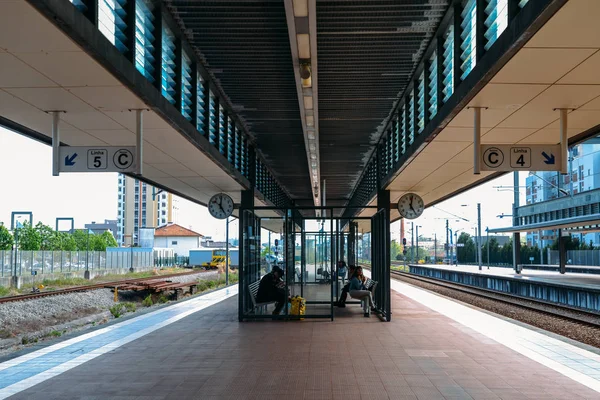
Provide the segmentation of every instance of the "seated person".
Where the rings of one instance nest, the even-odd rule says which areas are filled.
[[[342,283],[345,284],[346,276],[347,271],[346,264],[343,260],[339,260],[341,261],[338,261],[337,272],[338,270],[338,274],[337,276],[342,279]]]
[[[350,283],[349,281],[342,289],[341,295],[339,300],[336,305],[341,308],[345,307],[345,303],[348,295]],[[351,277],[354,275],[356,268],[354,265],[350,265],[348,269],[349,269],[349,277]]]
[[[374,305],[371,292],[367,290],[363,283],[359,277],[359,267],[350,281],[349,293],[351,297],[356,299],[360,299],[363,305],[364,317],[370,317],[370,311],[374,309]]]
[[[288,297],[285,288],[285,282],[281,279],[283,275],[283,271],[279,266],[274,265],[271,272],[267,274],[261,279],[256,298],[256,303],[264,303],[274,301],[276,302],[274,312],[273,310],[273,315],[278,315],[285,305]]]
[[[367,277],[363,274],[363,270],[360,266],[356,268],[356,274],[363,286],[366,285],[367,281]],[[371,290],[371,288],[367,289],[370,290]]]

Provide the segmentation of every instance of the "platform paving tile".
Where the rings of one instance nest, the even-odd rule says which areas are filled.
[[[280,399],[397,399],[401,400],[466,399],[599,399],[600,394],[563,375],[540,364],[472,330],[468,333],[451,320],[402,295],[393,294],[394,320],[389,324],[363,318],[359,307],[346,307],[345,316],[332,323],[327,321],[237,323],[237,298],[231,298],[188,316],[17,394],[10,399],[82,399],[94,396],[104,399],[207,399],[211,400]]]

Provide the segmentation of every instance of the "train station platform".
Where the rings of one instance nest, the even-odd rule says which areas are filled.
[[[577,272],[569,272],[565,274],[560,274],[556,266],[556,271],[532,269],[527,269],[527,265],[523,265],[523,269],[519,275],[512,268],[498,267],[488,267],[484,265],[480,271],[477,265],[457,265],[421,264],[422,267],[453,271],[457,271],[488,276],[507,277],[524,280],[553,284],[571,286],[582,288],[596,289],[600,290],[600,275]],[[584,267],[587,269],[592,267]]]
[[[359,305],[338,309],[334,322],[321,320],[252,322],[237,322],[237,287],[224,289],[185,301],[56,343],[0,363],[0,399],[221,399],[551,399],[596,399],[600,397],[600,351],[463,305],[424,290],[393,280],[393,319],[385,324],[374,318],[364,318]]]

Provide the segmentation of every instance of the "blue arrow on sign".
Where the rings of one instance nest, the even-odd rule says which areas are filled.
[[[68,154],[65,158],[65,166],[71,166],[75,165],[75,159],[78,155],[79,154],[75,153],[73,155],[69,157]]]
[[[556,164],[555,163],[555,156],[552,154],[548,155],[546,152],[542,152],[542,155],[545,159],[545,164],[552,165]]]

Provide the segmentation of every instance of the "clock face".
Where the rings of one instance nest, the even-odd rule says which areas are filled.
[[[399,201],[397,206],[400,213],[402,217],[409,219],[414,219],[419,217],[423,213],[424,207],[424,203],[420,196],[413,193],[408,193],[401,197]]]
[[[221,219],[225,219],[229,217],[233,212],[234,207],[234,203],[230,196],[223,193],[220,193],[213,196],[210,200],[208,205],[208,209],[210,213],[214,218]]]

